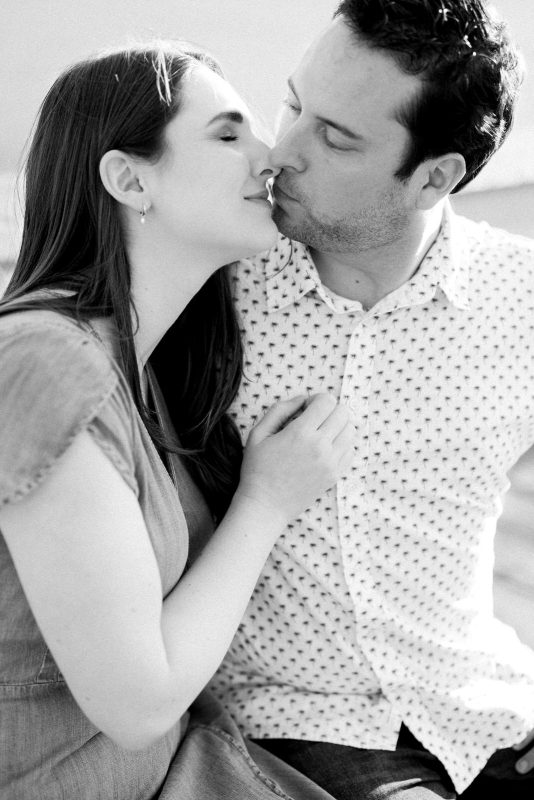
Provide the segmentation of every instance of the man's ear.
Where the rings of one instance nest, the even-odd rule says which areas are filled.
[[[150,203],[136,164],[130,156],[119,150],[110,150],[101,158],[99,169],[102,182],[108,193],[120,203],[141,213],[143,207],[148,208]]]
[[[464,176],[466,172],[465,158],[455,151],[435,158],[425,160],[417,167],[413,176],[418,184],[418,191],[416,201],[417,208],[421,210],[429,210],[451,193]]]

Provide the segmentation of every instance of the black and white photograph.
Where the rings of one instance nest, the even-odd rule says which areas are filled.
[[[0,800],[531,800],[534,796],[534,5],[528,0],[93,0],[7,0],[2,9],[0,151]]]

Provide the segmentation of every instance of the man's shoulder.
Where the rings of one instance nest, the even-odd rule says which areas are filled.
[[[524,235],[512,232],[500,227],[491,224],[484,220],[478,221],[459,215],[454,215],[454,229],[457,235],[461,236],[464,241],[472,251],[488,258],[509,259],[522,263],[534,270],[534,239]]]
[[[503,314],[509,319],[523,311],[530,335],[532,320],[532,298],[534,294],[534,239],[490,224],[485,221],[475,221],[458,215],[451,230],[452,234],[452,253],[460,274],[467,283],[472,307]]]

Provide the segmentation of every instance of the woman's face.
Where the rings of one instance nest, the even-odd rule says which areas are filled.
[[[273,246],[277,230],[271,218],[271,210],[266,183],[273,174],[269,164],[267,145],[253,133],[250,112],[233,88],[222,78],[204,66],[194,68],[182,85],[182,107],[167,127],[165,133],[167,148],[160,160],[148,170],[151,205],[147,223],[154,214],[163,236],[174,239],[178,246],[199,251],[223,264],[252,255]]]

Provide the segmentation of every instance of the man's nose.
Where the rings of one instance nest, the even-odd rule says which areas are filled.
[[[305,161],[303,155],[302,142],[296,125],[293,125],[282,134],[279,135],[275,144],[270,153],[270,160],[272,165],[280,171],[282,169],[292,169],[301,173],[305,168]]]
[[[272,162],[271,151],[267,145],[262,141],[258,139],[256,146],[257,150],[256,157],[254,160],[254,167],[253,171],[255,175],[262,176],[266,178],[276,177],[281,170]]]

